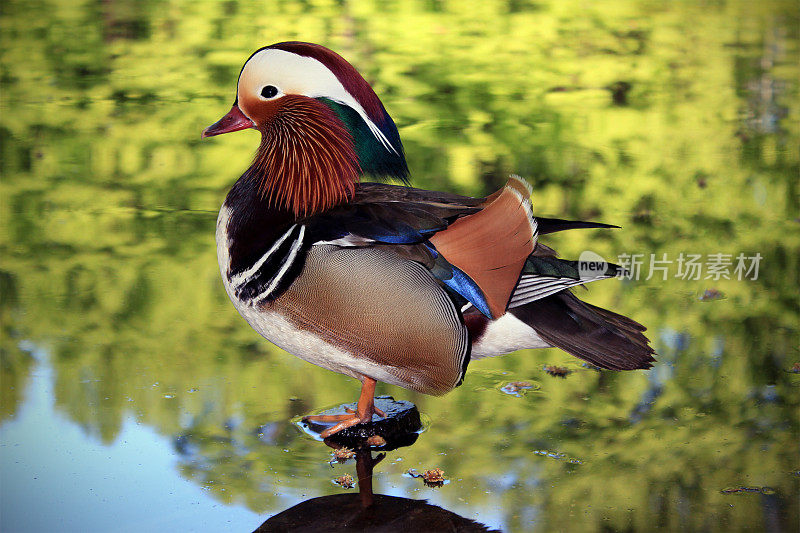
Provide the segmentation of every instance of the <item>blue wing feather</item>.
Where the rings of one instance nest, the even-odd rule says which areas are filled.
[[[431,271],[444,285],[454,292],[460,295],[473,305],[476,309],[490,319],[494,319],[484,293],[476,283],[460,269],[446,261],[436,250],[430,243],[426,243],[426,247],[430,250],[434,257],[434,265]]]

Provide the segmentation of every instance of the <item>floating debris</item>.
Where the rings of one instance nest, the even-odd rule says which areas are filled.
[[[371,435],[367,440],[367,445],[374,447],[381,447],[386,445],[386,440],[382,436],[378,435]]]
[[[632,87],[632,83],[625,81],[617,81],[604,88],[611,92],[612,100],[613,104],[617,106],[628,106],[628,93]]]
[[[444,481],[444,471],[440,468],[435,468],[432,470],[427,470],[422,473],[422,479],[425,480],[425,483],[438,483],[440,486]]]
[[[597,371],[599,372],[604,370],[599,367],[590,363],[586,362],[584,362],[581,366],[584,368],[591,370]]]
[[[575,458],[568,457],[566,454],[544,450],[534,450],[533,454],[547,457],[558,460],[562,460],[567,462],[571,464],[582,464],[582,460]]]
[[[511,395],[517,396],[521,396],[521,391],[529,390],[535,388],[530,382],[524,381],[513,381],[515,382],[510,382],[504,385],[500,390],[505,393]]]
[[[422,475],[424,481],[429,484],[443,484],[445,480],[444,472],[441,468],[436,468],[431,470],[426,470]]]
[[[720,291],[716,289],[706,289],[702,295],[699,298],[700,301],[710,301],[722,299],[724,298],[724,294]]]
[[[448,483],[443,470],[439,468],[433,468],[435,469],[425,470],[421,475],[416,469],[409,469],[406,473],[413,478],[422,478],[426,486],[433,487],[438,487]]]
[[[336,461],[341,463],[349,459],[355,458],[356,452],[350,448],[346,447],[342,447],[334,450],[333,449],[331,462]]]
[[[566,378],[572,371],[567,368],[553,365],[545,365],[544,369],[546,373],[554,377]]]
[[[337,484],[346,489],[350,489],[354,487],[355,483],[353,477],[349,474],[345,474],[332,480],[336,484]]]
[[[561,460],[567,456],[564,454],[542,450],[537,450],[533,452],[536,455],[546,456],[552,458]]]
[[[740,486],[742,487],[724,489],[720,491],[723,494],[751,493],[759,493],[768,495],[770,494],[774,494],[775,491],[769,487],[750,487]]]

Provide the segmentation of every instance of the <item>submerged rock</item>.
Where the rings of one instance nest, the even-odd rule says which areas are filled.
[[[390,396],[380,396],[375,398],[375,406],[385,413],[387,417],[383,418],[376,415],[371,422],[357,425],[344,429],[325,439],[326,443],[334,444],[338,447],[347,447],[353,449],[365,447],[381,448],[383,450],[389,450],[409,445],[416,441],[418,434],[423,428],[419,411],[413,403],[402,400],[396,400]],[[319,434],[331,425],[308,420],[300,422],[313,433]],[[328,415],[345,413],[345,409],[356,409],[356,403],[348,403],[321,412],[316,414]]]

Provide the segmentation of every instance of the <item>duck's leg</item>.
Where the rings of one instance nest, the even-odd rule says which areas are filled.
[[[319,434],[322,438],[326,438],[346,428],[362,423],[371,422],[373,413],[382,417],[386,416],[384,412],[374,406],[374,392],[377,381],[369,377],[365,377],[362,384],[361,393],[358,401],[356,411],[348,410],[348,414],[336,415],[312,415],[303,417],[303,421],[326,422],[339,422],[335,425]]]

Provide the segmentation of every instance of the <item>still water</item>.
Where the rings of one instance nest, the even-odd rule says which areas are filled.
[[[199,132],[229,109],[240,64],[259,45],[295,39],[319,42],[341,52],[371,81],[399,126],[415,185],[476,195],[491,192],[513,171],[533,182],[535,213],[617,223],[623,230],[572,232],[545,241],[573,259],[585,250],[640,265],[637,279],[604,281],[581,296],[646,324],[660,360],[650,372],[599,373],[558,350],[529,351],[472,363],[463,386],[438,399],[379,384],[378,393],[415,402],[430,424],[413,445],[393,450],[374,468],[374,493],[421,501],[502,531],[685,530],[796,530],[800,516],[800,402],[798,286],[800,282],[798,9],[796,2],[493,2],[137,2],[5,1],[1,17],[0,188],[0,528],[4,531],[251,531],[272,516],[310,498],[356,492],[331,481],[355,470],[354,462],[329,464],[331,449],[296,428],[292,417],[356,399],[358,383],[299,361],[259,338],[235,312],[220,283],[213,239],[216,210],[256,148],[255,131],[200,142]],[[442,468],[450,483],[433,489],[406,472]],[[566,377],[550,376],[545,365],[566,367]]]

